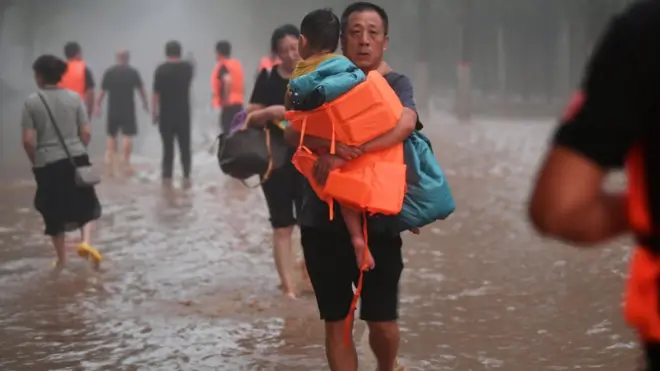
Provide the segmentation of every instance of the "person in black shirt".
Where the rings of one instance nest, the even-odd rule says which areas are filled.
[[[190,89],[193,73],[193,68],[191,64],[181,60],[182,50],[180,43],[176,41],[170,41],[165,45],[167,61],[159,66],[155,71],[153,91],[153,122],[159,126],[163,145],[162,172],[163,182],[167,185],[171,184],[173,172],[174,146],[175,139],[178,143],[183,173],[185,187],[190,186],[191,159],[191,124]]]
[[[120,49],[117,53],[117,64],[105,71],[101,86],[101,92],[98,98],[95,111],[97,116],[101,115],[101,106],[107,92],[108,95],[107,134],[108,135],[106,155],[106,163],[113,164],[117,145],[116,140],[120,130],[123,137],[123,161],[130,171],[130,157],[132,149],[132,137],[138,134],[134,97],[134,90],[139,91],[144,110],[148,111],[147,97],[143,86],[141,77],[138,71],[129,65],[129,51]]]
[[[300,59],[298,52],[298,44],[299,32],[296,26],[286,25],[276,29],[272,35],[271,42],[282,63],[269,70],[262,70],[257,79],[247,110],[250,114],[249,126],[269,126],[271,134],[271,141],[279,141],[284,144],[283,128],[279,125],[284,118],[285,111],[284,103],[288,82],[296,64]],[[284,294],[289,297],[294,298],[296,294],[290,270],[287,264],[291,261],[292,249],[291,241],[293,229],[296,224],[301,204],[301,194],[304,178],[296,170],[291,162],[287,161],[285,165],[274,170],[268,180],[263,183],[262,187],[268,207],[273,234],[274,258]],[[293,149],[290,150],[289,157],[293,156]]]
[[[554,136],[552,145],[540,170],[529,204],[529,215],[536,229],[546,235],[580,245],[592,245],[606,241],[632,230],[640,243],[632,259],[626,307],[631,306],[630,295],[636,293],[636,283],[640,272],[636,264],[645,256],[658,256],[658,238],[651,238],[648,244],[641,235],[658,236],[660,223],[660,117],[660,0],[647,0],[634,4],[612,21],[589,62],[581,89],[569,106]],[[660,337],[657,331],[653,334],[627,316],[632,325],[636,327],[645,346],[648,370],[660,370]],[[604,182],[609,171],[622,168],[626,163],[628,171],[628,192],[612,192],[604,190]],[[657,316],[657,275],[650,274],[650,282],[642,283],[656,293],[648,295],[648,308]],[[657,265],[656,258],[651,258],[651,266]]]

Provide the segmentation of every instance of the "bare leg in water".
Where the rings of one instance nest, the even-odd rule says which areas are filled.
[[[285,296],[295,300],[296,297],[294,285],[292,278],[292,265],[293,259],[292,238],[293,226],[291,227],[279,228],[273,229],[273,251],[276,268],[281,282],[281,288]]]
[[[66,264],[67,260],[66,256],[65,237],[64,232],[59,234],[51,237],[54,249],[56,253],[57,259],[55,265],[56,269],[62,269]]]
[[[341,208],[341,212],[345,223],[351,237],[351,241],[355,251],[358,268],[365,268],[369,271],[375,267],[375,262],[372,255],[368,250],[362,227],[362,213],[358,211],[342,205]]]
[[[132,141],[132,137],[124,135],[122,138],[123,150],[123,163],[125,171],[128,175],[132,175],[134,172],[131,164],[130,159],[132,152],[133,146]]]
[[[90,257],[96,269],[99,267],[102,260],[103,259],[100,253],[95,248],[91,246],[91,236],[94,226],[94,222],[89,222],[80,229],[81,233],[81,243],[78,245],[77,250],[78,255],[86,259]]]

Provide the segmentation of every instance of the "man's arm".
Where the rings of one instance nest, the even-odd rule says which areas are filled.
[[[30,162],[33,166],[35,160],[36,152],[36,133],[35,131],[33,117],[28,107],[28,104],[26,103],[23,109],[21,121],[22,132],[21,139],[23,147]]]
[[[224,65],[219,69],[217,77],[219,81],[220,91],[219,93],[221,98],[221,102],[226,105],[231,89],[231,76],[227,68]]]
[[[157,124],[159,120],[159,110],[160,94],[162,87],[162,79],[159,68],[155,70],[154,77],[153,87],[151,113],[152,111],[152,120],[154,124]]]
[[[76,114],[76,122],[78,129],[78,134],[81,141],[86,148],[91,140],[91,130],[89,122],[89,118],[85,110],[84,104],[81,100]]]
[[[402,142],[415,130],[418,122],[418,117],[414,100],[413,86],[409,78],[403,75],[399,75],[391,84],[393,89],[401,101],[404,107],[402,114],[396,126],[388,132],[368,142],[361,146],[362,152],[369,152],[381,150]],[[302,143],[312,151],[327,151],[330,146],[330,141],[322,138],[319,138],[306,134]],[[290,145],[297,146],[300,141],[300,133],[295,131],[289,126],[285,132],[285,138]],[[385,65],[386,68],[390,68]]]
[[[608,193],[602,188],[608,170],[621,167],[633,146],[641,140],[650,123],[658,120],[651,115],[657,97],[659,77],[656,67],[658,61],[648,52],[657,40],[652,27],[645,27],[644,18],[640,19],[640,8],[618,18],[611,24],[600,45],[592,57],[583,86],[583,99],[577,99],[567,113],[554,138],[554,142],[540,170],[529,204],[529,213],[531,221],[540,232],[563,240],[579,244],[592,244],[602,242],[628,230],[628,225],[625,196],[621,193]]]
[[[106,71],[103,76],[101,84],[101,90],[96,102],[94,110],[94,115],[96,116],[100,116],[102,104],[106,94],[106,92],[108,89],[109,82],[108,79],[108,72]]]
[[[86,67],[85,70],[85,99],[84,99],[86,106],[88,115],[91,116],[93,113],[95,101],[95,92],[94,94],[95,82],[92,73],[90,69]]]
[[[148,111],[149,109],[148,101],[146,91],[143,84],[140,73],[136,70],[135,71],[135,87],[138,91],[140,97],[145,111]]]

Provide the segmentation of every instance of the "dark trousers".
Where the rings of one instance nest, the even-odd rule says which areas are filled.
[[[643,370],[646,371],[660,371],[660,343],[656,342],[649,342],[644,344],[645,358],[645,364]]]
[[[178,122],[161,122],[159,127],[163,146],[162,159],[162,179],[171,179],[173,174],[174,148],[174,142],[178,142],[179,151],[179,155],[182,167],[184,178],[189,179],[191,170],[191,129],[190,120],[182,120]]]
[[[229,105],[222,108],[220,116],[220,124],[221,132],[227,134],[230,132],[232,123],[234,116],[242,111],[243,107],[242,105]]]

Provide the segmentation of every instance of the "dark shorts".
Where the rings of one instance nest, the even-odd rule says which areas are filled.
[[[107,132],[108,136],[112,137],[116,137],[120,133],[125,136],[133,136],[137,135],[137,124],[135,116],[125,115],[123,116],[109,116],[107,123]]]
[[[306,265],[315,293],[321,319],[330,322],[341,321],[347,317],[353,297],[352,285],[357,284],[359,272],[354,251],[347,232],[328,231],[305,227],[301,227],[301,239]],[[369,245],[376,264],[375,269],[365,274],[360,307],[360,319],[371,322],[386,322],[398,320],[398,300],[399,280],[403,269],[402,242],[400,235],[382,234],[380,235],[369,235]]]
[[[660,343],[655,342],[651,343],[647,343],[644,345],[645,357],[644,366],[643,371],[660,371]]]
[[[220,125],[222,133],[229,133],[231,126],[232,121],[235,115],[242,111],[243,107],[242,105],[231,105],[222,108],[220,116]]]
[[[269,179],[261,186],[266,200],[269,212],[271,225],[274,229],[290,227],[296,225],[302,202],[302,189],[304,180],[301,175],[295,168],[291,162],[287,162],[285,165],[273,171]]]

